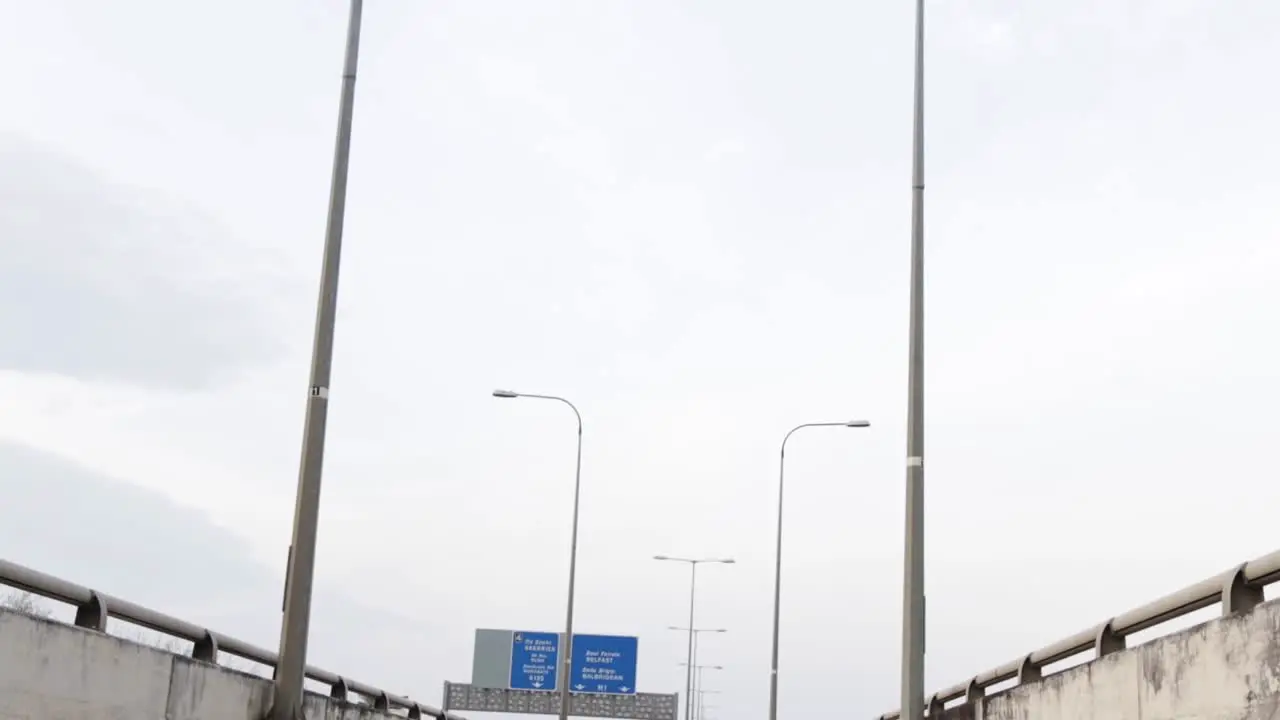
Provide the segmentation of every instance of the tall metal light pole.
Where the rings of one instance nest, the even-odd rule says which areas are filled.
[[[700,720],[705,717],[705,711],[708,706],[705,703],[705,696],[708,694],[720,694],[720,691],[716,690],[706,690],[702,688],[702,683],[701,678],[698,679],[699,687],[697,691],[698,699],[698,705],[697,718]]]
[[[723,670],[725,667],[718,665],[700,665],[695,663],[693,667],[696,673],[695,678],[695,685],[694,694],[702,692],[702,675],[703,671],[708,669],[715,670]],[[682,667],[687,667],[688,663],[678,663]],[[701,707],[699,706],[698,717],[701,717]]]
[[[286,572],[283,614],[271,712],[271,720],[301,720],[302,705],[316,549],[326,426],[332,362],[341,248],[343,235],[348,169],[363,0],[351,0],[340,99],[338,124],[310,373],[310,384],[306,410],[292,537]]]
[[[686,720],[692,720],[692,706],[695,701],[694,696],[694,679],[691,670],[697,666],[696,660],[697,652],[697,636],[703,633],[727,633],[727,628],[701,628],[669,626],[669,630],[689,633],[693,638],[690,655],[691,661],[682,665],[691,668],[687,678],[688,682],[686,700]]]
[[[558,676],[561,705],[559,716],[560,720],[568,720],[570,712],[570,676],[572,665],[573,627],[575,591],[576,585],[576,562],[578,539],[581,477],[582,443],[582,421],[580,413],[574,404],[564,398],[556,396],[521,393],[507,390],[493,390],[493,396],[500,398],[529,398],[555,401],[567,405],[573,412],[577,421],[577,449],[575,473],[567,605],[564,636],[562,652],[563,662],[561,670]]]
[[[695,632],[694,628],[696,581],[696,572],[698,564],[734,564],[735,560],[731,558],[687,558],[657,555],[653,558],[660,561],[682,562],[689,564],[691,571],[690,580],[689,625],[687,661],[688,667],[686,681],[686,709],[685,716],[686,720],[692,720],[692,711],[693,699],[692,695],[693,683],[694,649],[694,640]]]
[[[704,713],[705,694],[718,694],[719,691],[704,689],[704,682],[702,676],[702,672],[706,667],[699,666],[697,674],[696,687],[696,692],[698,699],[698,704],[696,717],[701,718]]]
[[[863,420],[853,420],[844,422],[807,423],[796,426],[787,433],[782,440],[779,459],[778,505],[776,537],[775,581],[769,709],[769,720],[777,720],[780,619],[780,596],[782,565],[783,510],[786,446],[792,435],[802,429],[818,427],[834,427],[865,428],[870,426],[870,422]]]
[[[701,679],[700,674],[695,673],[692,686],[688,693],[687,701],[687,705],[693,705],[692,710],[686,710],[692,714],[694,720],[696,720],[698,709],[695,702]],[[694,632],[694,637],[692,657],[693,667],[696,669],[698,662],[698,633]]]
[[[913,143],[912,183],[910,327],[908,393],[908,428],[906,460],[906,494],[901,662],[902,670],[900,716],[902,720],[922,720],[924,712],[924,671],[926,615],[924,581],[924,227],[924,0],[916,1]]]

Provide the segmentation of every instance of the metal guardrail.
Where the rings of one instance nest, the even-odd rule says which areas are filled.
[[[1264,587],[1280,581],[1280,549],[1231,569],[1051,644],[1027,655],[975,676],[966,682],[935,692],[927,702],[927,717],[940,717],[948,702],[963,699],[962,705],[983,697],[987,688],[1016,678],[1016,686],[1039,682],[1043,677],[1042,668],[1092,650],[1096,659],[1126,649],[1125,637],[1221,602],[1223,617],[1250,610],[1264,601]],[[897,720],[899,711],[879,715],[879,720]]]
[[[274,668],[278,660],[276,653],[159,612],[5,560],[0,559],[0,585],[5,585],[76,607],[75,626],[105,633],[108,619],[115,618],[173,637],[193,642],[192,658],[216,665],[219,653],[226,653]],[[330,696],[346,702],[352,692],[372,701],[375,710],[405,709],[412,720],[420,720],[425,715],[441,720],[465,720],[458,716],[363,683],[357,682],[331,672],[308,665],[304,677],[330,686]]]

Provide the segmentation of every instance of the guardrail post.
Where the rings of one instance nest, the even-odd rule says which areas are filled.
[[[195,642],[193,646],[192,655],[193,659],[217,665],[217,661],[219,649],[217,640],[210,630],[206,630],[203,638]]]
[[[387,712],[390,708],[390,703],[388,694],[384,691],[380,691],[379,695],[374,698],[374,708],[376,711]]]
[[[1261,586],[1252,585],[1248,583],[1245,574],[1246,563],[1239,566],[1225,585],[1222,591],[1222,615],[1226,616],[1251,610],[1264,601],[1264,592]]]
[[[1095,637],[1094,647],[1097,658],[1101,658],[1107,655],[1124,650],[1126,646],[1124,637],[1117,634],[1113,631],[1113,620],[1109,620],[1101,626],[1100,626]]]
[[[1042,679],[1042,669],[1032,660],[1032,656],[1029,654],[1020,661],[1017,677],[1017,684],[1021,685],[1038,681]]]
[[[941,718],[944,711],[944,702],[935,694],[930,697],[927,704],[927,717],[932,718]]]
[[[415,703],[409,708],[408,715],[409,720],[421,720],[422,714],[421,706],[419,704]]]
[[[345,678],[339,676],[335,682],[331,686],[330,693],[330,697],[341,701],[345,703],[349,700],[349,687]]]
[[[969,683],[966,689],[966,702],[969,706],[971,720],[982,720],[985,716],[985,690],[977,681],[976,676]]]
[[[78,606],[75,618],[75,626],[90,629],[100,632],[106,632],[109,615],[109,610],[105,598],[97,592],[90,591],[90,599],[85,603]]]

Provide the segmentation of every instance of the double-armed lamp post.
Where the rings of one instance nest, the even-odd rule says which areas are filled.
[[[700,630],[694,629],[696,588],[696,572],[699,564],[734,564],[735,560],[731,558],[687,558],[662,555],[655,555],[654,560],[687,563],[690,567],[690,590],[688,635],[685,720],[692,720],[692,712],[694,699],[692,695],[694,679],[694,658],[695,636]],[[726,632],[721,629],[713,632]]]

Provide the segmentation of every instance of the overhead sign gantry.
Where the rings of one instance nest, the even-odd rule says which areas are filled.
[[[557,715],[560,710],[560,686],[563,663],[563,634],[551,632],[480,629],[476,632],[471,683],[445,682],[443,704],[446,711],[492,712]],[[585,717],[617,718],[621,720],[677,720],[678,695],[637,692],[638,638],[631,636],[574,634],[569,676],[570,714]]]

